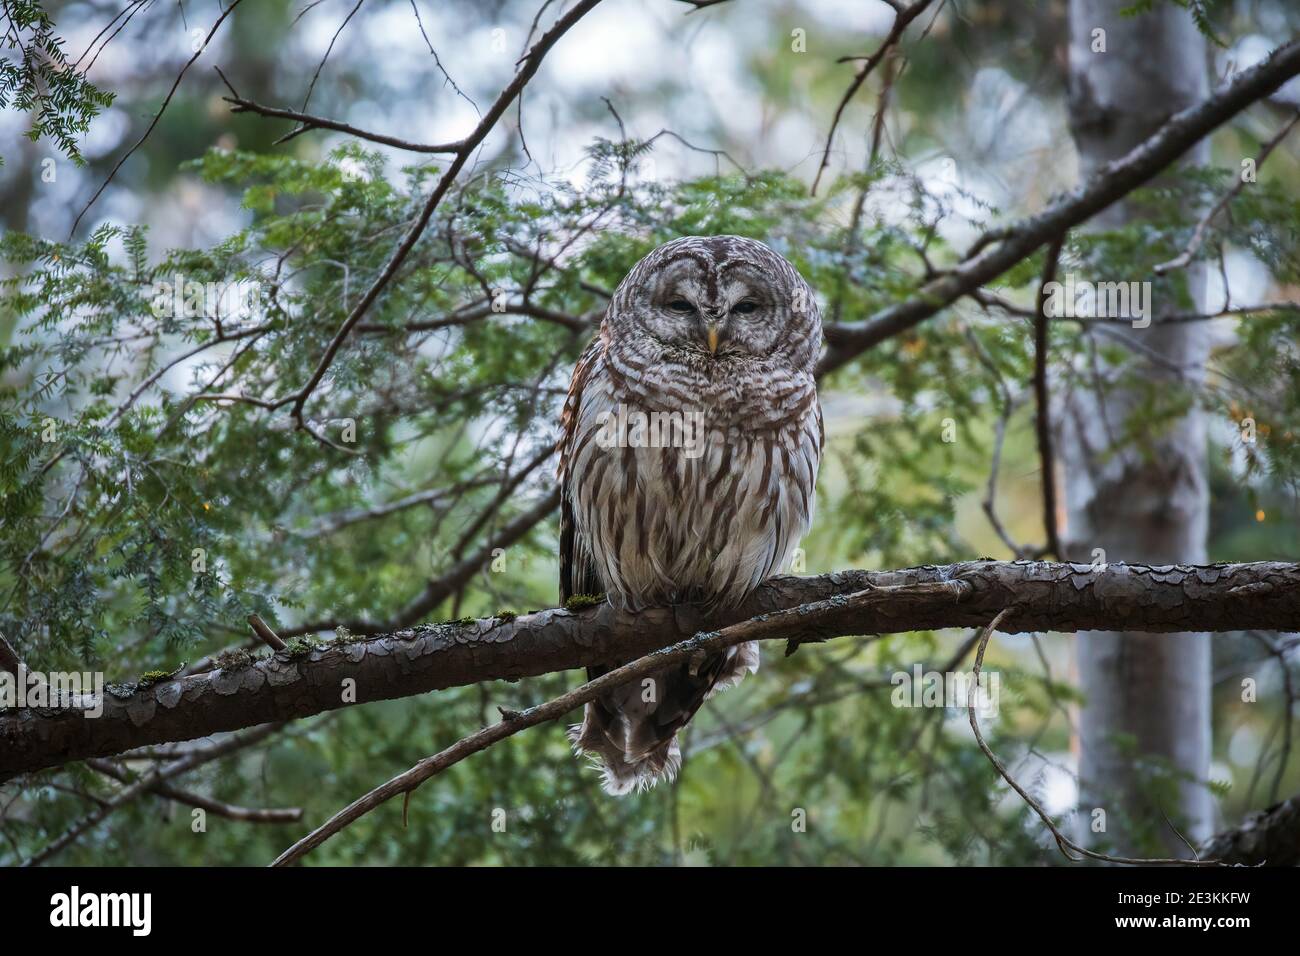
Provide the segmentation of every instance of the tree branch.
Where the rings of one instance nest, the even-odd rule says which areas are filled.
[[[314,621],[285,630],[282,636],[290,638],[344,627],[355,634],[372,635],[395,630],[414,624],[463,587],[490,562],[495,552],[510,547],[548,517],[560,504],[560,493],[557,489],[497,531],[478,551],[460,561],[442,574],[429,580],[423,590],[388,621],[378,623],[361,619],[343,621],[331,620]]]
[[[908,26],[928,7],[933,0],[917,0],[905,8],[895,7],[896,15],[890,31],[876,52],[864,58],[843,58],[841,62],[851,59],[861,60],[854,77],[837,106],[825,143],[821,160],[810,191],[815,196],[823,173],[830,164],[830,157],[836,132],[847,107],[872,71],[901,39]]]
[[[604,674],[542,704],[521,712],[501,711],[502,721],[486,727],[420,763],[356,800],[280,855],[271,865],[284,866],[294,862],[339,831],[399,793],[410,793],[426,780],[462,760],[532,726],[560,718],[604,692],[666,668],[752,640],[788,639],[792,634],[812,640],[835,636],[841,626],[850,626],[858,612],[872,606],[880,606],[894,597],[896,588],[869,588],[855,593],[755,617],[714,632],[702,632],[669,648],[657,650]],[[950,599],[961,591],[959,581],[919,585],[929,593]]]
[[[282,808],[251,808],[230,804],[172,786],[166,783],[156,783],[148,788],[149,792],[177,803],[204,810],[216,816],[240,822],[261,823],[285,823],[296,822],[302,818],[303,812],[300,807]],[[92,769],[123,784],[132,784],[136,778],[109,760],[95,759],[87,762]]]
[[[1300,795],[1290,799],[1247,817],[1241,826],[1221,832],[1210,839],[1201,849],[1203,855],[1216,858],[1225,863],[1252,866],[1300,866]]]
[[[75,218],[69,233],[69,240],[74,236],[80,221],[112,181],[124,163],[139,149],[155,128],[174,96],[187,71],[202,54],[225,20],[243,0],[232,0],[229,6],[225,7],[211,28],[201,45],[185,63],[165,97],[160,107],[141,136],[114,165],[107,176]]]
[[[1035,813],[1051,833],[1061,853],[1073,863],[1086,858],[1126,865],[1190,865],[1213,866],[1224,865],[1216,859],[1209,860],[1173,858],[1138,858],[1114,856],[1093,851],[1068,838],[1060,829],[1047,812],[1015,779],[1005,765],[989,747],[980,729],[977,718],[975,696],[968,697],[967,710],[968,720],[978,747],[1003,779]],[[992,633],[1000,627],[1009,613],[1009,609],[1004,609],[987,624],[978,635],[978,646],[971,680],[978,681],[983,665],[985,652]]]
[[[305,404],[324,377],[353,328],[364,316],[399,269],[423,234],[436,209],[473,153],[496,125],[509,106],[535,74],[549,51],[560,38],[598,4],[601,0],[581,0],[552,26],[525,55],[516,74],[471,133],[462,140],[457,151],[426,201],[419,215],[391,256],[384,268],[367,289],[330,342],[310,378],[300,391],[292,397],[294,418],[301,423]]]
[[[1058,561],[1067,558],[1062,552],[1058,530],[1055,470],[1050,417],[1050,398],[1048,390],[1047,371],[1049,344],[1049,319],[1047,315],[1047,287],[1054,281],[1060,254],[1065,237],[1063,233],[1052,241],[1047,252],[1038,294],[1034,326],[1034,360],[1033,387],[1035,398],[1035,429],[1042,474],[1042,500],[1047,552]]]
[[[103,803],[96,811],[79,821],[33,856],[22,863],[24,867],[37,865],[49,859],[74,842],[84,833],[124,806],[171,778],[257,743],[281,729],[282,724],[273,724],[233,736],[218,743],[180,758],[167,765],[158,767],[126,786],[111,799]]]
[[[316,129],[328,129],[403,150],[422,153],[454,153],[461,149],[461,141],[439,144],[421,144],[395,137],[364,130],[343,122],[293,110],[267,106],[240,96],[220,68],[215,69],[231,95],[221,99],[232,104],[231,113],[252,112],[270,118],[289,119],[301,124],[279,141],[284,141],[302,133]]]
[[[1231,85],[1194,106],[1175,114],[1152,136],[1123,157],[1104,166],[1090,181],[1054,201],[1043,212],[1013,225],[992,230],[981,237],[961,264],[926,283],[909,299],[888,306],[860,324],[841,323],[835,331],[835,343],[820,363],[819,376],[840,368],[867,349],[913,327],[1007,271],[1066,230],[1081,223],[1155,177],[1201,139],[1253,103],[1267,97],[1300,72],[1300,39],[1295,39],[1274,51],[1266,60],[1240,73]]]
[[[1238,172],[1234,184],[1199,221],[1185,249],[1176,258],[1153,266],[1153,272],[1158,275],[1186,267],[1203,244],[1205,236],[1213,220],[1229,206],[1232,201],[1242,190],[1248,181]],[[1254,161],[1256,173],[1275,148],[1300,121],[1300,110],[1264,145]]]
[[[981,627],[1005,607],[1013,610],[1008,627],[1016,632],[1126,629],[1151,632],[1266,630],[1300,631],[1300,565],[1272,562],[1194,566],[1103,565],[978,561],[951,565],[876,572],[851,570],[804,578],[776,577],[763,584],[736,612],[724,619],[708,619],[691,605],[624,613],[606,604],[582,610],[557,609],[400,630],[362,641],[351,638],[313,647],[300,644],[255,662],[244,658],[207,672],[183,676],[142,687],[113,686],[104,695],[102,716],[90,718],[81,710],[22,708],[0,712],[0,778],[155,744],[180,741],[269,722],[296,719],[345,707],[344,680],[359,704],[498,679],[511,680],[592,665],[626,661],[714,627],[871,588],[910,586],[894,593],[888,603],[861,608],[850,618],[836,618],[822,635],[894,633],[950,627]],[[791,650],[804,640],[791,633]]]

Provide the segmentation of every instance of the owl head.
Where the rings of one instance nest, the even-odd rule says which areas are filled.
[[[616,344],[648,338],[655,346],[696,362],[706,360],[724,363],[771,359],[802,370],[813,368],[821,343],[821,320],[811,288],[787,260],[760,241],[730,235],[682,237],[654,249],[635,266],[615,291],[606,320],[606,332]]]

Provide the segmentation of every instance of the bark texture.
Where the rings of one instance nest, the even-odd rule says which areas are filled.
[[[0,712],[0,778],[136,748],[303,717],[352,705],[496,679],[509,680],[611,662],[666,647],[705,629],[874,587],[886,589],[880,602],[848,614],[806,613],[803,627],[787,632],[793,643],[851,634],[872,634],[984,625],[1005,607],[1013,610],[1001,630],[1007,633],[1092,629],[1122,625],[1160,632],[1243,629],[1300,630],[1300,565],[1277,563],[1157,567],[1115,564],[1101,568],[1056,563],[980,561],[882,572],[852,570],[805,578],[777,577],[764,584],[735,614],[724,620],[706,620],[694,607],[659,608],[626,615],[605,604],[582,610],[549,609],[525,615],[411,628],[372,638],[307,647],[296,643],[272,656],[144,686],[109,686],[101,717],[90,719],[80,711],[26,708]],[[1167,639],[1174,654],[1186,642]]]
[[[1170,856],[1190,854],[1182,836],[1197,843],[1211,834],[1212,800],[1205,786],[1210,758],[1210,646],[1207,633],[1185,633],[1173,642],[1133,627],[1079,634],[1079,678],[1085,700],[1080,719],[1080,806],[1085,819],[1097,807],[1107,810],[1107,842],[1122,856],[1152,855],[1155,839]],[[1195,406],[1158,434],[1134,424],[1151,415],[1152,394],[1143,388],[1110,385],[1096,389],[1071,389],[1064,397],[1061,451],[1067,509],[1063,556],[1078,559],[1101,547],[1109,560],[1198,563],[1205,560],[1208,507],[1205,422]],[[1168,3],[1136,17],[1122,15],[1130,0],[1071,0],[1070,95],[1072,126],[1084,177],[1136,148],[1175,112],[1203,99],[1208,91],[1205,43],[1186,10]],[[1128,352],[1125,371],[1170,388],[1196,389],[1203,379],[1211,329],[1203,322],[1134,328],[1116,323],[1114,336]],[[1146,770],[1156,763],[1184,776],[1171,805],[1156,806]],[[1127,198],[1097,215],[1089,228],[1113,228],[1151,216]],[[1195,310],[1203,306],[1204,274],[1198,266],[1186,272]],[[1091,282],[1143,282],[1156,277],[1135,272],[1123,275],[1081,275]],[[1202,140],[1184,158],[1200,165],[1208,161],[1208,142]],[[1104,30],[1105,51],[1096,50],[1098,29]],[[1151,827],[1164,815],[1178,826]],[[1132,442],[1131,426],[1143,437]]]

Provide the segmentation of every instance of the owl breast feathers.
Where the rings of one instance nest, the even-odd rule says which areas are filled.
[[[575,368],[564,412],[559,476],[562,490],[561,597],[604,592],[612,604],[630,609],[695,601],[714,611],[733,608],[784,564],[813,519],[815,484],[825,436],[813,372],[821,343],[821,321],[811,289],[789,262],[760,242],[733,236],[681,238],[660,246],[637,264],[614,292],[600,331]],[[623,793],[675,776],[681,759],[675,735],[708,696],[758,669],[758,645],[747,644],[608,693],[586,706],[583,723],[570,732],[576,748],[599,759],[607,792]],[[623,662],[613,661],[588,671],[592,678]]]

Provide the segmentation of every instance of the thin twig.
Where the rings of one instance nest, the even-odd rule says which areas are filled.
[[[356,4],[344,18],[332,36],[329,44],[313,75],[303,101],[302,108],[305,111],[314,92],[314,88],[325,65],[339,37],[366,0],[357,0]]]
[[[276,652],[286,649],[287,645],[256,613],[248,615],[247,620],[256,635]]]
[[[361,297],[328,345],[315,370],[303,388],[291,398],[294,418],[301,423],[305,404],[332,364],[343,343],[398,271],[423,233],[437,208],[470,157],[535,73],[552,46],[573,26],[598,4],[601,0],[581,0],[552,26],[528,52],[514,78],[503,90],[487,113],[476,127],[465,139],[425,203],[419,215],[391,256],[384,268]]]
[[[286,823],[297,822],[302,818],[303,810],[297,807],[285,808],[249,808],[223,802],[164,783],[158,783],[148,788],[151,793],[169,800],[205,811],[219,817],[239,822],[262,823]],[[94,759],[86,762],[92,769],[124,784],[134,783],[132,775],[108,760]]]
[[[1038,294],[1034,333],[1034,389],[1036,404],[1036,435],[1041,466],[1042,502],[1047,551],[1057,560],[1064,560],[1058,531],[1056,486],[1050,415],[1050,399],[1047,380],[1047,364],[1049,347],[1047,305],[1047,286],[1053,282],[1065,236],[1062,232],[1048,248]]]
[[[138,150],[155,128],[169,104],[187,71],[202,54],[222,24],[243,0],[232,0],[229,6],[225,8],[210,30],[200,47],[184,65],[166,96],[161,106],[142,135],[116,163],[108,175],[76,217],[69,233],[69,240],[74,235],[82,218],[112,181],[123,164]]]
[[[1243,189],[1247,182],[1239,173],[1234,184],[1198,223],[1188,244],[1181,254],[1173,259],[1154,266],[1153,271],[1158,275],[1186,267],[1203,243],[1211,222],[1220,214]],[[1300,121],[1300,110],[1290,119],[1290,121],[1262,147],[1254,162],[1256,173],[1274,149]]]
[[[48,860],[117,810],[149,791],[152,787],[182,773],[259,742],[284,727],[284,723],[273,723],[229,738],[219,743],[155,769],[126,787],[97,810],[74,825],[23,863],[24,867],[35,866]]]
[[[820,164],[810,192],[815,195],[823,173],[829,165],[835,135],[846,108],[871,73],[895,44],[899,42],[906,29],[934,0],[917,0],[905,9],[896,8],[896,15],[892,26],[881,46],[872,54],[864,59],[836,108],[826,140]]]
[[[301,124],[277,142],[282,142],[313,129],[327,129],[407,151],[432,154],[456,152],[462,144],[458,141],[440,144],[422,144],[387,135],[364,130],[346,123],[296,110],[267,106],[241,96],[218,66],[214,68],[231,94],[221,98],[232,105],[231,113],[253,112],[269,118],[288,119]]]
[[[1218,866],[1225,865],[1216,860],[1193,860],[1170,858],[1133,858],[1113,856],[1096,852],[1083,847],[1066,837],[1039,803],[1015,780],[1002,762],[989,747],[980,731],[975,709],[976,699],[973,693],[968,697],[967,706],[969,722],[978,746],[1000,775],[1037,815],[1052,834],[1062,854],[1072,862],[1080,862],[1083,857],[1114,863],[1133,865],[1163,865]],[[981,632],[972,673],[972,682],[977,685],[983,664],[984,656],[991,635],[1011,612],[1012,608],[1006,608],[997,614]]]
[[[1264,646],[1277,661],[1280,669],[1283,685],[1284,696],[1281,722],[1283,741],[1270,790],[1269,801],[1271,805],[1279,800],[1280,789],[1291,756],[1293,731],[1292,720],[1297,695],[1285,651],[1273,640],[1259,631],[1247,631],[1248,636]],[[1267,762],[1261,760],[1261,767]],[[1253,795],[1254,778],[1251,789]]]

